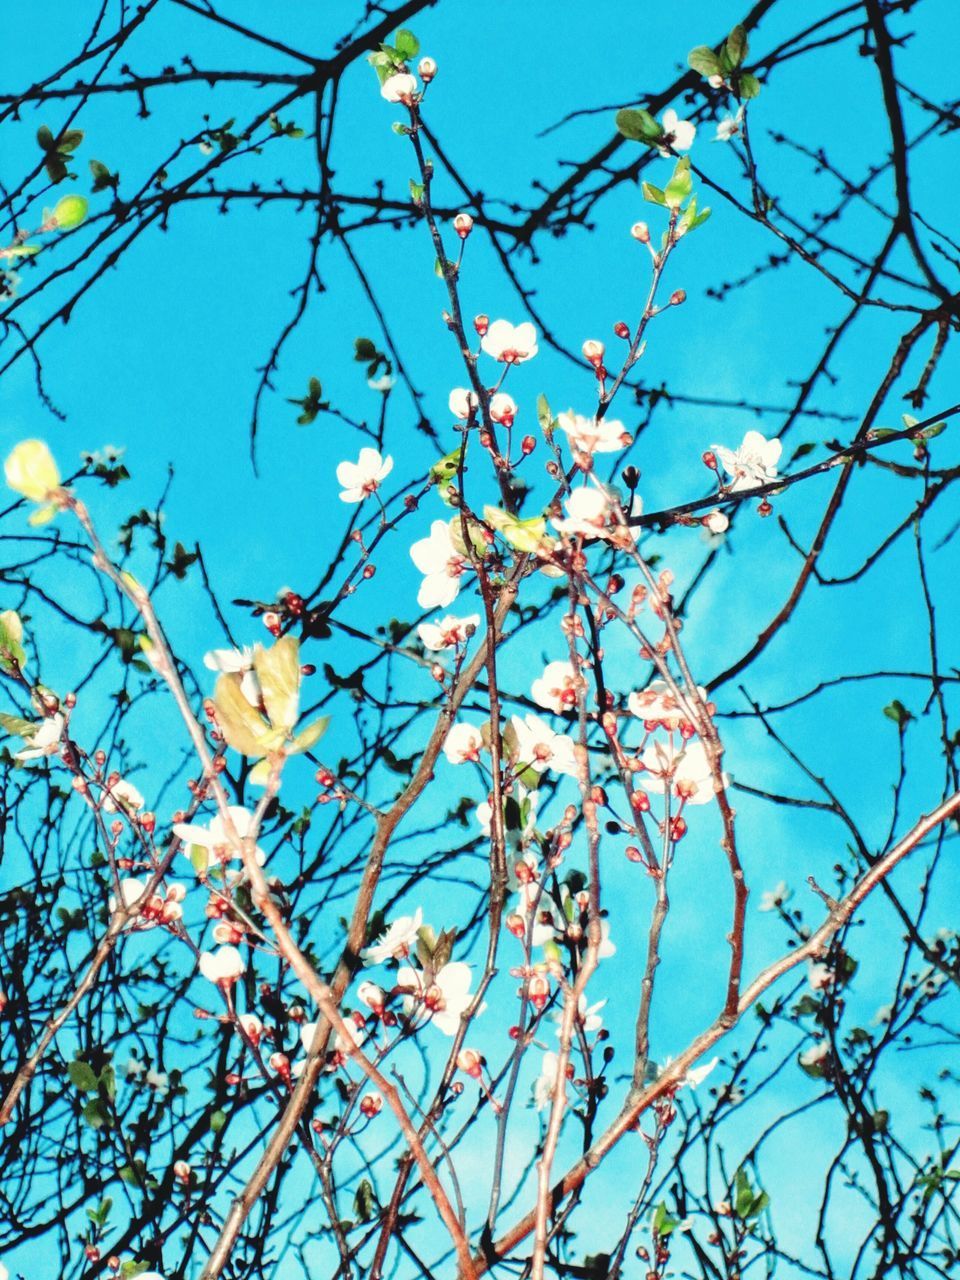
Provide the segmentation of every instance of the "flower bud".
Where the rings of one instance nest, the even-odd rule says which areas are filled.
[[[773,507],[767,499],[763,499],[756,510],[761,517],[766,517],[773,513]]]
[[[263,624],[270,633],[275,637],[279,635],[281,627],[280,619],[278,613],[271,610],[263,612],[262,619]]]
[[[432,57],[425,56],[419,60],[417,71],[421,79],[424,83],[429,83],[437,74],[438,70],[438,66],[436,62]]]
[[[712,534],[721,534],[726,532],[729,527],[729,519],[721,510],[713,510],[702,518],[702,523]]]
[[[538,1011],[543,1009],[549,998],[550,988],[548,979],[544,975],[536,974],[529,979],[527,990],[528,998]]]
[[[191,1166],[185,1161],[179,1160],[173,1164],[173,1172],[176,1178],[181,1182],[185,1184],[189,1184],[191,1176]]]
[[[586,340],[582,346],[582,353],[585,359],[596,368],[602,362],[605,350],[604,344],[597,340]]]
[[[379,1093],[371,1092],[364,1095],[361,1099],[359,1106],[361,1114],[368,1119],[373,1118],[382,1111],[383,1101],[382,1097]]]
[[[637,221],[631,228],[631,235],[641,243],[649,243],[650,237],[648,225],[642,221]]]
[[[483,337],[487,332],[490,323],[488,315],[481,313],[474,317],[474,328],[479,337]]]
[[[269,1066],[284,1082],[289,1083],[291,1078],[290,1064],[288,1056],[281,1052],[274,1052],[269,1059]]]
[[[459,1054],[457,1060],[457,1068],[473,1078],[479,1079],[482,1072],[482,1058],[477,1050],[469,1048],[463,1048]]]
[[[619,338],[626,340],[630,338],[630,330],[628,325],[622,321],[617,321],[613,327],[614,334]]]
[[[669,305],[674,306],[682,305],[685,301],[687,296],[685,290],[681,289],[676,289],[671,295],[669,301]]]
[[[468,212],[460,212],[453,218],[453,226],[458,236],[464,241],[472,230],[474,225],[474,219]]]
[[[505,925],[509,932],[519,939],[523,939],[526,932],[526,925],[523,917],[518,913],[510,913],[505,920]]]
[[[530,435],[526,435],[521,442],[521,451],[524,456],[529,456],[536,449],[536,441],[534,437]]]
[[[718,470],[718,462],[715,454],[712,451],[708,450],[701,455],[701,460],[706,467],[713,470]]]

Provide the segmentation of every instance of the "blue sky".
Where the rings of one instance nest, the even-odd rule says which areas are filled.
[[[284,352],[261,418],[257,477],[249,464],[249,422],[257,369],[288,316],[305,267],[311,216],[283,203],[221,215],[206,201],[175,210],[168,233],[151,232],[42,345],[48,391],[68,417],[57,423],[36,401],[30,368],[22,361],[0,383],[3,450],[24,436],[43,435],[68,470],[82,451],[123,444],[132,483],[88,495],[105,533],[141,505],[152,506],[175,469],[165,508],[167,537],[190,546],[199,539],[220,598],[271,598],[284,584],[301,591],[320,575],[345,528],[334,468],[367,441],[329,416],[301,429],[286,398],[304,395],[310,375],[348,416],[375,422],[381,400],[351,357],[356,336],[382,337],[343,250],[326,243],[318,264],[324,287]],[[742,13],[742,5],[698,0],[670,6],[577,5],[446,2],[411,24],[441,69],[428,98],[426,117],[471,186],[506,202],[530,200],[532,178],[553,183],[612,133],[612,108],[542,134],[570,109],[634,102],[672,77],[692,45],[716,41]],[[668,278],[689,300],[654,324],[639,374],[684,396],[787,406],[849,304],[799,262],[763,275],[719,304],[706,291],[744,276],[773,249],[766,234],[714,199],[712,221],[682,244]],[[751,114],[763,179],[801,219],[830,206],[838,187],[770,132],[826,148],[834,165],[857,179],[887,151],[875,66],[846,43],[780,67]],[[914,543],[907,536],[856,586],[814,591],[743,683],[759,702],[776,702],[840,673],[925,668]],[[650,209],[628,182],[594,208],[590,228],[537,242],[538,262],[519,258],[519,270],[559,339],[572,348],[636,316],[647,264],[627,228]],[[881,710],[895,696],[920,713],[920,694],[894,678],[847,685],[778,719],[777,726],[817,773],[832,779],[873,846],[884,839],[897,767],[897,731]],[[678,860],[655,1032],[655,1055],[673,1055],[718,1009],[719,969],[701,958],[723,955],[727,892],[713,815],[700,813]],[[787,593],[799,566],[778,528],[745,512],[690,610],[684,635],[695,671],[704,682],[741,654]],[[439,318],[444,301],[425,228],[364,230],[354,243],[430,414],[452,448],[445,404],[450,387],[462,383],[456,350]],[[97,98],[82,110],[81,186],[87,158],[100,158],[133,187],[174,139],[235,116],[241,123],[267,101],[255,88],[154,90],[149,119],[137,120],[134,99]],[[785,415],[679,405],[658,414],[638,449],[645,506],[655,509],[702,493],[701,452],[715,442],[735,445],[748,427],[778,435]],[[363,63],[343,78],[333,156],[338,187],[404,198],[413,160]],[[813,873],[826,884],[845,842],[836,819],[741,798],[738,804],[747,877],[756,891]],[[886,314],[861,316],[810,403],[833,418],[799,420],[785,440],[785,458],[798,444],[852,436],[900,332]],[[166,4],[124,55],[143,74],[189,53],[197,65],[296,66],[279,53],[247,53],[238,39]],[[873,472],[857,474],[824,562],[827,574],[850,572],[917,494]],[[953,93],[953,66],[941,49],[960,34],[960,15],[951,0],[927,0],[896,63],[902,80],[938,102]],[[648,885],[612,851],[612,893],[631,905],[596,991],[610,998],[613,1038],[630,1020],[637,965],[635,938],[648,913]],[[406,550],[444,512],[431,497],[378,560],[378,579],[344,610],[345,619],[369,625],[371,606],[413,621],[418,578]],[[543,344],[538,358],[509,376],[523,428],[534,430],[536,395],[544,391],[555,409],[591,405],[592,376]],[[727,737],[730,775],[754,786],[810,795],[810,785],[770,745],[759,725],[735,719]],[[875,905],[857,937],[861,967],[850,997],[867,1021],[889,992],[898,928],[891,912]],[[788,1133],[766,1158],[765,1178],[794,1190],[777,1220],[791,1246],[801,1250],[824,1162],[815,1155],[801,1175]],[[468,243],[463,285],[465,312],[522,319],[521,301],[478,233]],[[919,149],[911,167],[916,202],[936,224],[949,223],[956,192],[956,134]],[[349,26],[357,6],[292,3],[268,17],[272,36],[320,52]],[[196,583],[172,585],[161,602],[171,637],[193,663],[222,637]],[[74,52],[76,8],[7,57],[7,88],[28,85]],[[399,384],[388,402],[386,444],[400,479],[425,471],[435,457]],[[909,730],[915,758],[901,797],[904,824],[938,799],[937,726],[929,715]],[[238,166],[235,180],[308,184],[314,175],[311,142],[287,140]],[[810,539],[833,481],[827,475],[776,502],[796,539]],[[542,658],[563,657],[555,625],[506,649],[505,672],[519,693]],[[10,182],[35,155],[34,130],[49,119],[30,108],[5,129],[4,181]],[[683,530],[645,544],[666,559],[683,588],[706,549],[697,532]],[[51,621],[41,643],[46,683],[69,688],[79,655]],[[748,937],[748,974],[783,948],[783,930],[753,906]],[[912,1113],[917,1081],[941,1065],[934,1051],[884,1081],[894,1108]],[[790,1066],[752,1111],[750,1124],[817,1089]],[[703,127],[693,157],[716,181],[738,183],[736,158]],[[853,210],[840,237],[868,257],[886,230],[875,213]],[[952,544],[929,558],[933,595],[948,602],[957,564]],[[929,932],[956,919],[957,873],[942,871]],[[929,411],[956,400],[957,354],[949,346],[933,386]],[[811,1151],[823,1151],[840,1130],[828,1103],[803,1123]],[[798,15],[787,6],[764,23],[753,49],[761,55],[792,31]],[[342,696],[334,704],[329,758],[352,742],[354,707]],[[347,670],[358,656],[339,640],[327,642],[319,658]],[[636,1155],[622,1151],[606,1176],[615,1199]],[[956,649],[957,612],[941,609],[944,654]],[[721,714],[746,707],[734,681],[717,694]],[[930,516],[929,545],[948,531],[956,515],[945,509]],[[261,639],[258,624],[231,611],[238,640]],[[261,5],[234,3],[233,17],[266,26]],[[902,383],[879,420],[899,427]],[[468,788],[444,766],[443,794],[453,798]],[[457,192],[442,173],[434,197],[455,205]],[[937,461],[954,459],[953,432],[937,440]],[[516,1125],[517,1159],[530,1143],[530,1120]],[[886,176],[871,191],[884,208],[893,208]],[[90,701],[77,721],[96,731],[99,709]],[[457,899],[445,888],[432,905],[434,918]],[[928,122],[912,105],[905,113],[911,133]],[[311,126],[301,103],[280,117]],[[411,675],[410,690],[428,697],[429,681]],[[667,177],[667,161],[656,162],[653,181]],[[488,1012],[489,1046],[500,1042]],[[811,3],[810,22],[829,9]]]

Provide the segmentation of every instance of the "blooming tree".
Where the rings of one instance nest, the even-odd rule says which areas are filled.
[[[5,1163],[0,1280],[10,1275],[185,1277],[627,1276],[948,1275],[958,1262],[955,1018],[960,968],[953,855],[960,801],[946,602],[955,522],[931,526],[960,469],[950,462],[952,406],[927,409],[958,311],[953,240],[911,202],[902,96],[915,97],[943,131],[957,118],[899,81],[893,21],[913,6],[870,1],[826,13],[758,58],[749,37],[774,3],[761,3],[715,45],[696,46],[671,91],[616,113],[616,138],[511,226],[517,245],[584,224],[606,185],[628,183],[647,218],[624,225],[610,253],[634,281],[626,320],[593,303],[613,337],[577,336],[572,405],[544,357],[565,351],[527,287],[501,317],[478,259],[484,234],[500,249],[505,220],[446,163],[430,114],[450,83],[404,22],[425,5],[372,6],[330,60],[318,61],[210,6],[181,2],[201,20],[310,67],[307,73],[185,70],[72,83],[73,63],[7,103],[88,106],[99,90],[147,99],[159,87],[247,80],[284,96],[244,124],[206,125],[129,197],[108,164],[90,160],[93,193],[41,200],[64,181],[86,136],[72,119],[36,134],[42,157],[21,184],[4,188],[8,365],[32,358],[40,408],[54,409],[36,346],[144,230],[189,199],[269,200],[263,186],[220,187],[237,163],[306,139],[286,109],[314,94],[320,212],[294,314],[259,371],[251,431],[315,287],[325,235],[353,251],[329,153],[333,114],[324,95],[362,54],[366,93],[387,116],[408,201],[369,197],[371,217],[410,223],[435,261],[430,342],[449,344],[451,378],[423,399],[376,293],[364,290],[384,337],[354,342],[376,413],[340,409],[313,376],[296,404],[301,427],[337,426],[311,541],[298,531],[300,589],[269,582],[236,514],[255,498],[210,481],[209,518],[234,522],[230,552],[248,595],[223,605],[203,549],[170,538],[160,505],[111,526],[115,492],[133,482],[117,446],[85,454],[72,474],[59,427],[12,436],[6,455],[4,610],[0,615],[4,802],[0,1117]],[[788,410],[711,399],[694,446],[653,435],[656,405],[680,400],[643,379],[692,307],[677,275],[720,222],[707,198],[851,308]],[[771,192],[756,131],[783,63],[854,38],[878,75],[892,157],[808,227]],[[866,310],[892,347],[878,384],[837,438],[796,443],[790,429],[829,415],[812,404],[844,331]],[[883,225],[883,246],[871,259],[829,229],[859,199]],[[885,659],[889,582],[914,657],[908,670]],[[823,552],[846,515],[860,567],[831,577]],[[79,60],[123,49],[156,7],[147,3]],[[855,600],[802,623],[805,600],[848,585]],[[838,713],[832,694],[870,686],[870,700]],[[738,161],[734,181],[715,169],[708,142]],[[881,422],[906,385],[914,416]],[[404,435],[395,409],[404,384],[416,418]],[[908,542],[912,577],[886,564]],[[765,419],[743,430],[724,407]],[[892,206],[872,190],[892,174]]]

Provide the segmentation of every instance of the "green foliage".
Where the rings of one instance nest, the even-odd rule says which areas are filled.
[[[354,345],[355,349],[354,356],[355,361],[367,364],[366,374],[369,380],[375,377],[381,370],[388,375],[392,373],[393,366],[387,355],[376,346],[372,340],[363,337],[355,339]]]
[[[315,377],[311,377],[308,381],[308,391],[306,396],[302,398],[288,398],[287,402],[300,408],[301,412],[297,419],[297,424],[302,426],[312,424],[321,412],[329,409],[329,402],[322,399],[322,387],[320,381]]]
[[[92,1067],[82,1059],[75,1059],[68,1064],[67,1073],[72,1084],[82,1092],[90,1093],[96,1091],[98,1087],[98,1078]]]
[[[883,714],[897,725],[901,732],[905,729],[910,720],[914,719],[913,715],[904,705],[899,699],[894,699],[892,702],[883,708]]]
[[[734,1197],[733,1208],[737,1217],[744,1221],[752,1224],[767,1207],[770,1201],[767,1193],[758,1187],[753,1186],[747,1171],[742,1167],[736,1171],[734,1186]]]
[[[371,1221],[376,1215],[376,1211],[378,1207],[373,1185],[368,1179],[364,1178],[359,1183],[353,1202],[353,1214],[357,1221],[363,1223]]]
[[[625,138],[651,146],[657,145],[664,133],[663,128],[651,113],[641,108],[625,108],[618,111],[615,120],[617,129]]]
[[[93,180],[91,191],[95,194],[111,188],[116,193],[120,177],[119,173],[112,173],[106,164],[92,158],[88,163]]]
[[[44,154],[44,168],[51,183],[57,184],[69,177],[75,177],[68,169],[68,162],[72,154],[82,143],[85,134],[80,130],[68,129],[55,138],[48,126],[42,124],[36,134],[37,142]]]
[[[746,28],[739,23],[730,33],[718,52],[706,45],[697,46],[688,53],[688,65],[706,79],[718,76],[730,87],[737,98],[744,101],[755,98],[760,94],[761,84],[756,76],[742,69],[749,53],[749,40]]]
[[[661,1201],[657,1206],[654,1212],[651,1224],[652,1233],[657,1237],[664,1238],[670,1235],[679,1225],[679,1220],[670,1215],[665,1202]]]

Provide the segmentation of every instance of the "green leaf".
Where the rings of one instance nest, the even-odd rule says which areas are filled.
[[[84,137],[83,131],[74,129],[65,131],[57,138],[56,147],[59,152],[68,154],[77,149],[82,142]]]
[[[724,52],[728,61],[732,68],[737,68],[743,63],[749,50],[749,43],[746,29],[742,24],[738,24],[732,30],[725,43]]]
[[[420,49],[420,42],[411,30],[402,27],[394,34],[394,46],[402,61],[408,61],[416,57]]]
[[[48,177],[53,184],[57,184],[65,179],[68,175],[68,170],[66,164],[57,152],[50,152],[44,164],[44,168]]]
[[[82,1114],[85,1123],[95,1131],[109,1125],[110,1121],[109,1113],[101,1099],[95,1097],[84,1106]]]
[[[625,108],[618,111],[615,119],[616,127],[622,135],[630,140],[637,141],[647,145],[654,145],[663,134],[663,129],[659,122],[646,110],[639,108]]]
[[[73,194],[62,197],[58,202],[53,211],[53,216],[59,230],[70,230],[80,225],[86,219],[89,207],[86,199],[82,196]]]
[[[92,191],[96,193],[111,188],[116,189],[119,179],[119,174],[113,174],[107,166],[98,160],[92,159],[88,162],[93,181]]]
[[[409,181],[409,188],[412,201],[418,205],[422,203],[425,191],[425,187],[423,183],[415,182],[412,178]]]
[[[75,1059],[68,1064],[67,1071],[71,1083],[78,1089],[86,1093],[96,1092],[98,1085],[97,1075],[87,1063],[79,1059]]]
[[[652,1222],[652,1230],[655,1235],[662,1238],[670,1235],[679,1224],[677,1219],[673,1218],[669,1213],[665,1202],[661,1201],[657,1206],[654,1212]]]
[[[666,207],[667,201],[663,190],[651,183],[644,181],[641,186],[642,195],[647,202]]]
[[[883,714],[890,719],[895,722],[902,731],[910,720],[914,719],[913,715],[904,705],[900,700],[894,699],[892,702],[883,708]]]
[[[215,1133],[221,1132],[225,1125],[227,1120],[226,1112],[221,1109],[218,1109],[211,1114],[209,1121],[210,1130]]]
[[[463,445],[459,445],[452,451],[435,462],[431,467],[429,473],[430,481],[437,486],[441,498],[449,504],[449,499],[446,492],[449,485],[458,475]]]
[[[690,51],[687,58],[688,65],[694,70],[698,72],[705,78],[715,75],[723,74],[720,60],[714,50],[708,46],[702,45],[695,48]]]
[[[364,1177],[359,1184],[353,1203],[353,1213],[357,1220],[362,1223],[371,1221],[375,1215],[377,1203],[372,1183]]]
[[[116,1098],[116,1078],[114,1069],[111,1064],[107,1064],[100,1073],[98,1084],[99,1088],[111,1102]]]
[[[0,713],[0,727],[5,733],[28,740],[35,734],[37,727],[33,722],[5,713]]]
[[[42,125],[37,131],[36,140],[43,151],[48,152],[55,149],[55,140],[51,130],[48,126]]]
[[[685,156],[677,163],[673,175],[664,190],[664,198],[669,208],[678,208],[691,193],[692,189],[692,181],[690,173],[690,160]]]
[[[553,429],[555,420],[553,416],[549,403],[545,395],[541,393],[538,396],[536,404],[537,419],[542,430],[549,436]]]
[[[752,100],[759,96],[761,89],[761,84],[758,78],[751,73],[741,73],[738,78],[737,83],[737,88],[739,96],[742,100]]]

